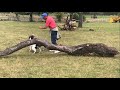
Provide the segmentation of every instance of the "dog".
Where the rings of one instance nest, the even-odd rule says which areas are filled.
[[[31,52],[32,51],[34,53],[38,52],[37,51],[41,52],[41,48],[40,47],[42,46],[35,44],[29,46],[29,51]],[[33,36],[32,34],[30,37],[29,35],[29,40],[31,40],[35,38],[34,34]]]

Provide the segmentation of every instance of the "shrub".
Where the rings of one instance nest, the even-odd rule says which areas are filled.
[[[61,22],[61,20],[63,17],[63,13],[61,12],[59,12],[55,14],[56,18],[57,18],[58,22]]]
[[[74,13],[73,15],[73,19],[79,20],[79,14],[78,13]]]

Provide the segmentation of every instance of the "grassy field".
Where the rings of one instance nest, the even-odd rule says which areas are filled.
[[[28,47],[25,48],[20,50],[6,57],[0,57],[0,77],[3,78],[120,78],[120,55],[117,56],[112,58],[105,57],[87,56],[71,56],[64,53],[63,52],[55,54],[51,52],[50,52],[43,47],[41,48],[45,50],[40,53],[34,54],[29,52],[29,51]],[[82,29],[79,29],[75,31],[60,31],[62,37],[58,42],[58,43],[71,46],[76,45],[87,43],[103,43],[109,46],[116,47],[120,52],[120,24],[118,23],[84,23]],[[0,24],[0,51],[2,51],[8,47],[15,45],[20,42],[27,39],[29,35],[34,34],[39,38],[44,39],[50,41],[49,31],[48,30],[50,29],[44,30],[39,30],[39,25],[44,25],[44,23],[36,22],[23,22],[5,21],[1,21]],[[89,31],[90,28],[92,28],[96,31]]]

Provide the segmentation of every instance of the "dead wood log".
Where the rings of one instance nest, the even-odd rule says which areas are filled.
[[[16,45],[9,48],[6,48],[4,51],[0,51],[0,57],[2,56],[6,56],[15,52],[30,45],[35,44],[40,45],[38,46],[43,46],[48,49],[51,50],[58,50],[62,52],[64,52],[70,55],[96,55],[106,57],[113,57],[119,53],[118,50],[115,50],[117,49],[113,47],[109,47],[104,44],[100,43],[94,44],[91,43],[83,44],[75,46],[61,46],[52,44],[45,40],[40,39],[36,38],[35,38],[31,40],[26,40],[21,42]]]

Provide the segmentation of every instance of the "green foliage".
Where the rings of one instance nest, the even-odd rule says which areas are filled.
[[[79,14],[78,13],[74,13],[73,15],[73,19],[79,20]]]
[[[80,17],[78,13],[74,13],[73,15],[73,19],[79,20]],[[82,14],[83,18],[83,22],[86,21],[86,17],[83,15]]]
[[[86,18],[83,14],[83,22],[87,21],[86,20]]]
[[[120,12],[116,15],[120,16]]]
[[[28,15],[32,12],[14,12],[12,13],[23,15]]]
[[[60,21],[61,23],[61,19],[63,18],[63,12],[57,12],[55,15],[59,23]]]

